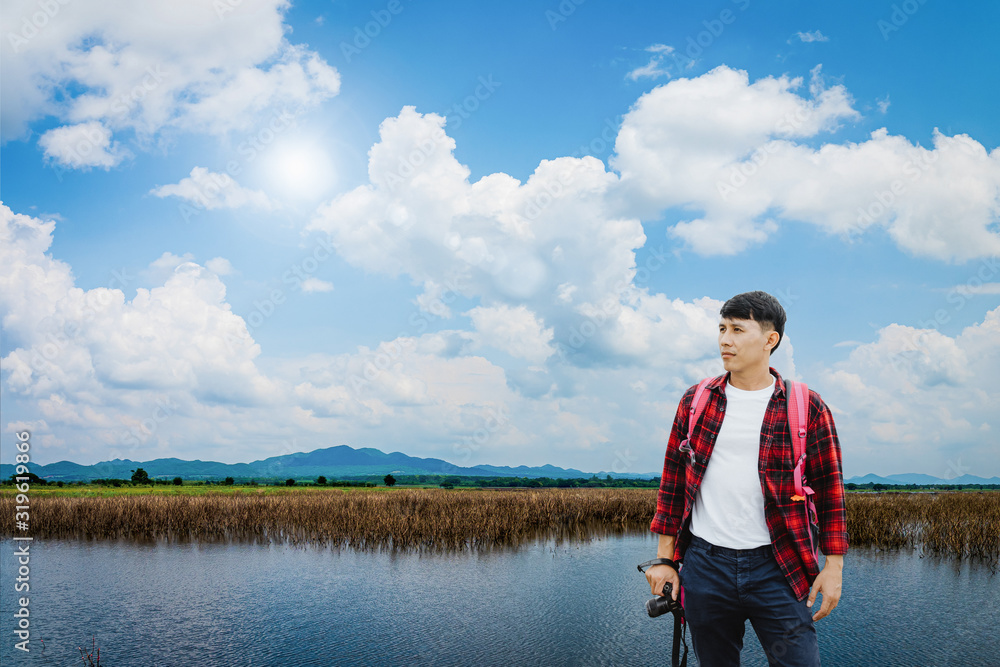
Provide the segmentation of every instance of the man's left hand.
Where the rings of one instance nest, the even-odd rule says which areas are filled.
[[[843,560],[843,556],[837,555],[828,555],[823,569],[816,578],[811,588],[808,598],[807,607],[812,607],[818,594],[822,594],[822,601],[820,609],[812,616],[813,621],[817,621],[828,615],[837,605],[841,596]]]

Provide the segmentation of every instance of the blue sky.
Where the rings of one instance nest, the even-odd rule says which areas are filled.
[[[34,461],[181,458],[238,462],[341,444],[443,458],[459,464],[552,465],[617,472],[658,470],[678,397],[689,384],[721,370],[714,334],[719,306],[734,293],[764,288],[782,299],[790,320],[774,366],[816,388],[835,411],[847,473],[999,474],[996,376],[1000,368],[1000,131],[996,122],[1000,62],[991,32],[1000,10],[980,3],[666,3],[493,3],[196,1],[134,3],[9,2],[2,11],[2,299],[0,460],[12,463],[15,432],[31,430]]]

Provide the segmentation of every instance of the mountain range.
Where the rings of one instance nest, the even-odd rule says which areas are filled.
[[[221,462],[167,458],[142,462],[125,459],[116,459],[91,465],[83,465],[67,461],[29,467],[31,472],[49,481],[85,481],[97,479],[130,479],[133,470],[141,467],[151,478],[170,479],[179,476],[187,480],[214,480],[232,477],[238,480],[297,479],[314,479],[322,475],[334,480],[387,475],[454,475],[459,476],[551,478],[588,478],[595,474],[602,477],[609,475],[615,478],[658,478],[659,472],[641,473],[587,472],[547,465],[533,467],[523,466],[516,467],[484,465],[469,467],[458,466],[440,459],[412,457],[399,452],[386,453],[374,448],[354,448],[342,445],[308,452],[287,454],[247,463],[226,464]],[[14,465],[0,463],[0,478],[7,479],[14,474]]]
[[[97,479],[129,479],[135,469],[142,467],[152,479],[171,479],[178,476],[188,480],[220,480],[230,476],[238,480],[314,479],[322,475],[334,480],[389,475],[439,475],[540,478],[588,478],[594,475],[601,477],[650,479],[660,477],[660,472],[637,473],[587,472],[548,465],[515,467],[484,465],[462,467],[440,459],[412,457],[400,452],[386,453],[374,448],[355,449],[345,445],[327,448],[272,457],[248,463],[229,464],[211,461],[165,458],[142,462],[125,459],[116,459],[91,465],[83,465],[66,461],[30,467],[31,472],[49,481],[87,481]],[[844,482],[859,484],[874,483],[887,485],[974,484],[1000,484],[1000,477],[985,478],[969,475],[946,479],[915,473],[880,476],[870,474],[852,477]],[[16,472],[12,464],[0,464],[0,479],[7,479]]]
[[[848,483],[862,484],[873,483],[887,485],[907,485],[911,484],[922,485],[948,485],[971,484],[1000,484],[1000,477],[985,478],[967,474],[948,479],[934,477],[929,475],[916,473],[905,473],[882,476],[871,474],[849,478],[844,481]]]

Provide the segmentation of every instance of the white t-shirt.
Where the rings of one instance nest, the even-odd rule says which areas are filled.
[[[727,402],[724,417],[702,482],[693,505],[690,526],[692,533],[714,545],[737,549],[750,549],[771,543],[764,512],[764,499],[758,472],[758,465],[761,431],[767,406],[774,389],[773,375],[771,385],[764,389],[749,391],[739,389],[729,384],[725,387]]]

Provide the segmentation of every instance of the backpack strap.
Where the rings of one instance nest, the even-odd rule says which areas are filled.
[[[707,384],[714,378],[704,378],[698,385],[692,400],[691,407],[689,413],[687,438],[679,445],[679,451],[688,453],[692,466],[695,462],[696,456],[691,444],[691,441],[696,424],[704,411],[709,397],[707,390]]]
[[[809,398],[808,387],[805,383],[785,380],[786,400],[788,412],[788,422],[793,447],[793,451],[795,495],[792,500],[804,500],[815,493],[810,487],[803,485],[804,469],[806,457],[806,450]]]
[[[786,380],[785,385],[789,427],[793,448],[794,469],[793,474],[795,493],[790,500],[803,502],[812,558],[818,565],[819,559],[819,524],[817,511],[814,500],[814,490],[803,484],[806,455],[806,447],[808,424],[809,392],[807,384]]]

